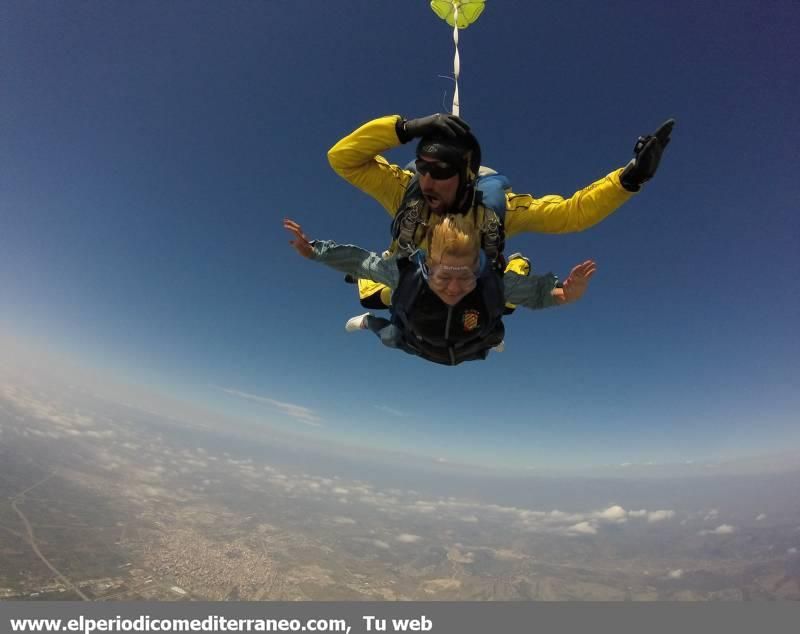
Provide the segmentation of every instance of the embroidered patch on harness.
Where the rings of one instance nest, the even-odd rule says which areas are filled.
[[[464,312],[463,317],[463,327],[465,332],[470,332],[478,328],[479,324],[479,320],[480,314],[478,310],[469,309]]]

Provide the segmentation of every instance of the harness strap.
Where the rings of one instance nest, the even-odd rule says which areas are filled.
[[[416,237],[420,226],[427,227],[429,211],[422,197],[418,184],[418,177],[415,175],[407,187],[406,194],[392,223],[392,238],[397,242],[398,248],[408,254],[413,253],[419,246],[416,242]],[[479,199],[475,202],[484,210],[483,221],[480,227],[481,237],[481,247],[494,267],[502,271],[505,265],[503,256],[504,244],[504,234],[503,221],[496,211],[483,205]],[[471,207],[477,220],[478,214],[478,205]]]
[[[494,211],[484,207],[484,223],[481,229],[481,234],[482,248],[490,262],[495,266],[502,269],[502,254],[504,246],[500,219]]]
[[[417,246],[414,239],[419,225],[428,226],[422,217],[423,200],[419,199],[410,201],[396,216],[397,229],[395,238],[400,249],[410,254],[416,250]]]

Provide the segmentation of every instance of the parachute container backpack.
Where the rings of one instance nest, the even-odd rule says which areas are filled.
[[[466,28],[477,20],[485,8],[485,0],[432,0],[430,6],[436,15],[453,27],[453,39],[455,47],[454,64],[453,63],[455,87],[451,113],[460,117],[460,108],[458,82],[460,71],[460,60],[458,46],[459,42],[458,31]]]

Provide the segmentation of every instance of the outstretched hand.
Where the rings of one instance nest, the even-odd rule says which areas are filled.
[[[596,270],[596,263],[590,259],[573,268],[563,284],[563,293],[564,303],[570,303],[576,301],[581,298],[588,288],[589,282]]]
[[[313,254],[313,247],[307,237],[302,230],[301,226],[296,222],[288,218],[284,218],[283,223],[284,228],[294,235],[294,239],[289,241],[289,244],[302,256],[306,258],[311,258]]]
[[[634,157],[625,168],[620,177],[622,185],[630,191],[638,191],[642,184],[648,181],[655,175],[665,148],[669,143],[672,130],[675,124],[675,119],[669,119],[658,128],[654,134],[643,137],[639,137],[634,148]]]

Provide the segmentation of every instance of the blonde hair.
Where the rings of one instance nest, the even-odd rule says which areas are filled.
[[[446,255],[456,257],[464,257],[473,256],[476,260],[479,256],[480,244],[480,234],[472,218],[462,214],[456,215],[447,215],[434,225],[431,231],[428,261],[436,264]]]

